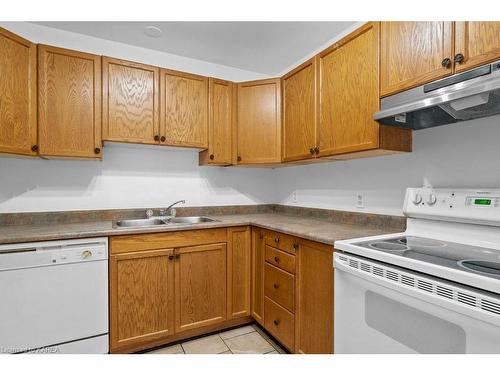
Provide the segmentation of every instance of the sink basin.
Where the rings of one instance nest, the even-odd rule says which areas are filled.
[[[189,217],[174,217],[168,220],[168,223],[177,224],[192,224],[210,222],[214,222],[217,220],[208,217],[198,216],[191,216]]]
[[[143,227],[154,226],[165,225],[168,223],[163,220],[156,218],[152,218],[150,219],[139,219],[119,220],[114,224],[118,227]]]

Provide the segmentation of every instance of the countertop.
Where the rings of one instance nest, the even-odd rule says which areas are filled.
[[[370,226],[359,224],[345,224],[312,218],[275,213],[260,213],[256,214],[209,216],[218,221],[191,225],[181,224],[142,228],[114,228],[112,221],[103,221],[65,224],[30,225],[8,225],[0,227],[0,244],[66,239],[110,236],[132,234],[167,232],[173,231],[214,228],[247,225],[252,225],[331,245],[337,240],[399,232],[398,228]]]

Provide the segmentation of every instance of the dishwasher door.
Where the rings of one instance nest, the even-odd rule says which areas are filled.
[[[500,353],[500,301],[499,296],[461,286],[442,280],[348,254],[335,253],[335,353],[488,353]]]
[[[60,242],[55,241],[42,243],[0,247],[0,353],[19,353],[41,348],[52,347],[47,353],[70,352],[107,352],[108,316],[108,281],[107,238],[99,242],[86,242],[81,240]],[[85,341],[92,345],[84,345]]]

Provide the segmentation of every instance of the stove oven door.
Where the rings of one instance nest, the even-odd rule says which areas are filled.
[[[335,353],[500,353],[500,301],[499,296],[464,287],[445,281],[366,259],[346,254],[335,253]]]

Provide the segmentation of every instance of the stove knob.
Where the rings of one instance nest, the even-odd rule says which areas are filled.
[[[437,199],[436,195],[432,193],[430,193],[427,199],[427,204],[430,205],[434,205],[436,203]]]
[[[412,202],[416,205],[420,204],[422,201],[422,197],[419,193],[415,193],[414,197],[413,198]]]

